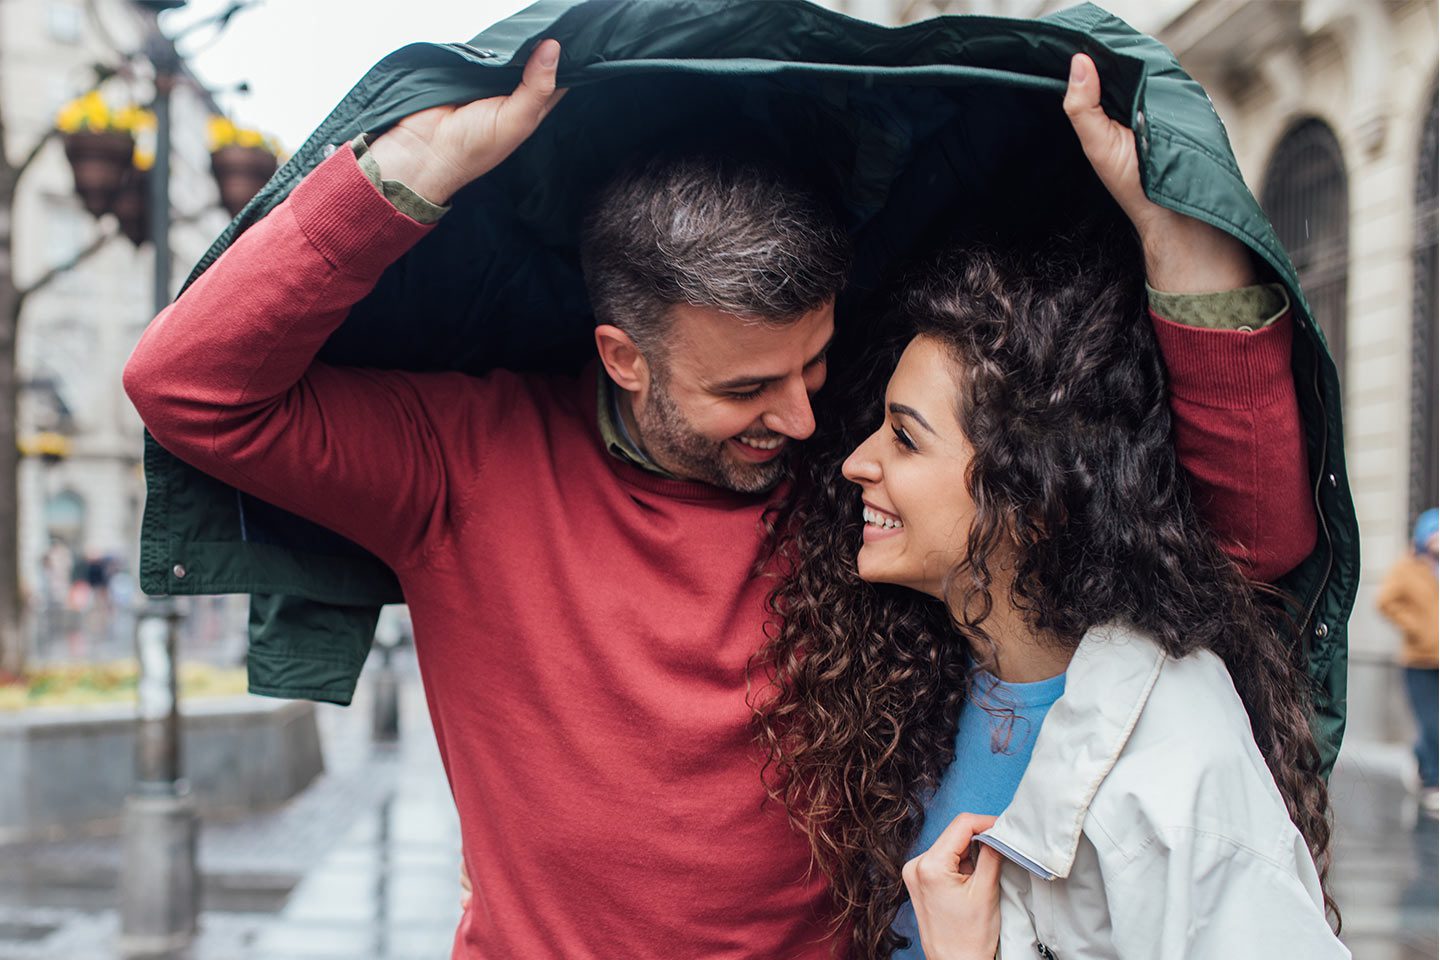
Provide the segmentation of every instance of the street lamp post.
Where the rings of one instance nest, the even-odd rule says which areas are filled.
[[[121,897],[121,952],[127,956],[162,954],[185,948],[194,936],[198,911],[198,873],[196,863],[198,828],[193,797],[181,774],[176,648],[182,613],[174,597],[159,597],[148,601],[139,618],[135,635],[140,676],[137,688],[136,783],[125,805]]]
[[[183,615],[175,598],[167,596],[150,599],[137,622],[136,641],[139,666],[136,784],[125,806],[120,951],[128,957],[182,950],[194,939],[198,916],[199,880],[196,857],[198,826],[194,798],[181,774],[180,723],[176,669],[178,631]],[[152,16],[143,51],[154,69],[155,160],[149,188],[150,237],[154,256],[154,312],[158,314],[170,303],[170,221],[171,97],[181,65],[177,50]],[[183,5],[187,0],[137,0],[154,14]]]

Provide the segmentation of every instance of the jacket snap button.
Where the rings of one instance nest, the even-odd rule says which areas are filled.
[[[1321,621],[1316,627],[1314,632],[1317,637],[1323,639],[1327,637],[1329,632],[1328,625]]]
[[[186,568],[180,564],[176,564],[173,568],[173,574],[178,579],[183,579],[187,574]]]
[[[1334,489],[1337,485],[1337,479],[1333,473],[1328,475],[1327,480],[1330,486]]]

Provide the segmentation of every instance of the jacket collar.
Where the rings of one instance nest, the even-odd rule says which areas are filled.
[[[976,838],[1045,880],[1067,877],[1073,865],[1085,817],[1098,788],[1113,767],[1133,731],[1167,656],[1152,639],[1131,625],[1117,622],[1091,628],[1083,637],[1068,668],[1065,692],[1045,716],[1029,763],[1010,805],[990,830]]]

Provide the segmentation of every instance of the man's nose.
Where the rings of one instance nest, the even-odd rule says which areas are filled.
[[[772,431],[797,440],[804,440],[811,436],[816,428],[810,394],[802,378],[795,378],[785,384],[784,391],[779,398],[779,404],[762,418],[764,425]]]

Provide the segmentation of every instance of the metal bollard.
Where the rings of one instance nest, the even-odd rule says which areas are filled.
[[[187,783],[181,778],[180,731],[176,658],[179,625],[184,615],[173,597],[152,598],[138,615],[136,634],[139,679],[137,692],[136,783],[126,801],[123,826],[123,860],[120,896],[121,929],[119,947],[125,957],[161,954],[183,949],[194,939],[198,909],[199,879],[196,862],[198,827],[194,802]]]
[[[381,656],[380,668],[376,675],[373,689],[374,697],[372,720],[372,737],[378,743],[393,743],[399,740],[399,679],[393,663],[394,643],[381,641],[379,643]]]

